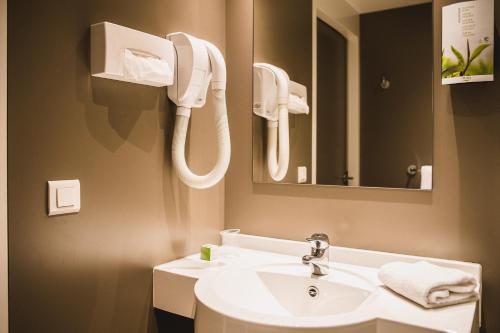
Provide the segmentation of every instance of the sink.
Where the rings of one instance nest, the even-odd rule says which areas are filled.
[[[363,309],[370,301],[376,289],[374,284],[354,272],[343,269],[334,269],[330,275],[319,277],[311,274],[311,267],[299,263],[275,263],[245,267],[231,267],[200,279],[195,287],[195,294],[198,302],[196,322],[205,313],[210,313],[246,323],[245,332],[252,332],[248,325],[261,325],[288,328],[321,328],[348,321],[350,314],[357,312],[356,319],[363,316]],[[218,330],[205,330],[206,324],[195,332],[215,332]]]
[[[306,317],[307,316],[321,316],[334,315],[354,311],[360,308],[372,293],[374,287],[353,274],[338,270],[332,279],[320,279],[303,272],[305,267],[301,267],[299,274],[292,274],[297,273],[296,267],[279,267],[279,272],[275,271],[274,266],[256,269],[252,279],[258,278],[256,294],[261,292],[268,303],[273,304],[273,308],[277,310],[277,315]],[[262,311],[261,307],[256,307],[250,302],[242,302],[249,309],[257,312]]]
[[[301,264],[272,264],[247,268],[226,270],[215,276],[210,284],[213,289],[219,296],[220,306],[227,305],[229,309],[236,307],[259,315],[266,314],[271,314],[284,317],[297,316],[301,317],[334,315],[353,311],[357,309],[368,299],[375,287],[367,281],[354,274],[343,271],[336,271],[329,276],[319,278],[311,275],[309,267]]]
[[[219,259],[212,262],[201,261],[198,253],[156,266],[153,271],[153,305],[157,309],[193,319],[196,333],[405,333],[433,333],[437,332],[478,333],[480,325],[480,302],[471,302],[438,309],[426,309],[385,288],[378,278],[378,270],[384,264],[395,261],[414,262],[425,260],[435,264],[464,270],[472,274],[481,282],[481,265],[433,258],[418,257],[358,249],[331,247],[329,257],[334,259],[330,264],[330,274],[322,276],[312,275],[310,267],[302,263],[302,255],[311,251],[310,245],[302,242],[239,234],[236,242],[222,246]]]

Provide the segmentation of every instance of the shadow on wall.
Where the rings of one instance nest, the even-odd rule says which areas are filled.
[[[147,153],[151,152],[160,133],[165,135],[163,178],[162,178],[165,215],[168,221],[174,221],[175,225],[170,227],[171,245],[176,256],[186,255],[189,230],[189,209],[190,205],[189,188],[179,181],[174,171],[171,158],[171,152],[173,133],[175,121],[175,105],[168,100],[166,88],[159,88],[94,77],[90,76],[90,27],[78,44],[78,61],[76,67],[77,86],[76,88],[78,101],[85,105],[85,118],[90,135],[105,148],[111,152],[116,152],[126,141]],[[189,138],[187,138],[186,153],[189,157]],[[139,135],[133,135],[134,130],[140,131]],[[112,136],[109,132],[113,132],[117,135]],[[103,108],[95,108],[96,104]],[[147,119],[139,121],[141,117]],[[142,128],[136,129],[141,124]]]
[[[171,149],[175,122],[175,104],[168,100],[166,88],[159,88],[125,82],[94,77],[90,76],[90,28],[79,44],[79,53],[84,59],[77,64],[77,75],[78,80],[77,92],[86,92],[85,96],[80,96],[79,100],[90,107],[85,107],[85,118],[87,122],[87,128],[94,139],[111,152],[116,152],[126,141],[147,153],[151,152],[157,140],[157,136],[164,132],[164,147],[163,188],[164,208],[166,220],[170,221],[169,225],[172,249],[176,257],[186,255],[190,229],[189,225],[190,189],[177,178],[172,163]],[[189,156],[189,136],[186,145],[186,155]],[[132,134],[134,130],[141,132],[136,135]],[[95,108],[96,104],[104,108]],[[141,117],[147,120],[139,121]],[[143,128],[137,128],[141,123]],[[112,137],[111,132],[117,134]]]
[[[165,125],[165,116],[161,114],[158,116],[157,110],[161,111],[168,110],[166,101],[167,97],[166,91],[158,88],[113,80],[97,78],[90,75],[90,27],[79,42],[77,53],[76,75],[78,79],[76,88],[78,101],[85,105],[85,117],[89,132],[96,141],[111,152],[116,152],[126,141],[145,152],[151,152],[156,140],[159,121],[162,130]],[[110,127],[116,135],[110,137]],[[95,108],[96,104],[102,108]],[[135,130],[138,135],[133,135]]]
[[[453,109],[460,177],[460,242],[464,248],[465,260],[478,261],[483,265],[483,323],[482,332],[500,332],[500,323],[496,314],[500,297],[500,267],[498,263],[498,239],[500,235],[500,176],[500,82],[484,82],[482,83],[458,84],[450,86],[451,103]],[[498,29],[495,29],[495,80],[500,79],[500,38]]]
[[[163,181],[164,205],[165,215],[168,216],[171,223],[175,223],[170,234],[170,243],[175,254],[179,257],[186,254],[191,250],[186,246],[189,242],[190,223],[191,219],[190,212],[190,188],[182,183],[177,176],[174,170],[171,152],[175,120],[175,112],[168,112],[165,128],[164,166],[163,171]],[[189,156],[189,136],[186,143],[186,156]],[[175,110],[175,104],[169,101],[169,110]],[[171,216],[173,212],[176,216]]]
[[[157,162],[163,164],[161,178],[165,223],[169,231],[165,242],[170,244],[174,258],[185,255],[192,250],[188,248],[190,228],[190,189],[177,179],[172,165],[171,150],[175,118],[175,105],[168,100],[166,88],[159,88],[93,77],[90,74],[90,30],[88,30],[78,44],[76,70],[76,88],[77,100],[84,105],[84,114],[89,134],[104,148],[114,154],[126,143],[133,145],[145,153],[151,153],[158,141],[163,141],[164,159]],[[104,269],[99,273],[104,275],[99,281],[109,279],[110,275],[114,275],[114,297],[109,297],[109,285],[97,286],[96,299],[93,300],[95,309],[104,312],[110,311],[110,325],[120,331],[129,331],[131,327],[124,327],[120,330],[120,324],[129,322],[140,323],[140,327],[136,327],[137,331],[146,332],[194,332],[193,324],[191,320],[152,309],[152,283],[150,266],[132,267],[125,265],[120,268]],[[134,309],[126,309],[128,304],[141,304],[143,311],[134,313],[138,318],[132,321],[124,321],[120,318],[114,318],[112,314],[132,313]],[[90,330],[105,331],[106,327],[89,327]],[[106,325],[102,322],[98,321],[93,325]],[[189,139],[186,152],[189,156]],[[142,284],[142,289],[136,286]]]
[[[189,229],[189,188],[179,181],[173,169],[171,157],[172,140],[175,121],[175,105],[168,100],[166,88],[159,88],[113,80],[94,77],[90,76],[90,27],[79,42],[77,52],[76,76],[78,79],[76,88],[78,101],[85,105],[85,118],[90,135],[105,148],[111,152],[116,152],[126,141],[147,153],[151,152],[159,135],[164,134],[165,145],[164,150],[163,184],[164,210],[168,221],[175,221],[176,225],[171,227],[172,244],[174,253],[179,256],[186,255]],[[189,157],[189,137],[186,146],[186,153]],[[103,108],[95,108],[96,104]],[[135,129],[137,135],[132,134]],[[110,135],[111,131],[117,135]]]
[[[105,107],[108,110],[90,109],[86,113],[87,124],[90,132],[104,147],[111,151],[116,151],[126,140],[146,152],[151,152],[157,135],[157,125],[154,113],[158,109],[165,109],[158,103],[164,104],[163,98],[160,99],[160,89],[153,87],[143,86],[135,84],[91,77],[92,99],[95,104]],[[143,125],[148,135],[141,135],[135,136],[131,134],[137,125],[140,117],[146,118],[147,122]],[[102,127],[106,125],[109,126],[116,132],[117,137],[109,137],[107,129]],[[107,112],[107,124],[102,120]]]

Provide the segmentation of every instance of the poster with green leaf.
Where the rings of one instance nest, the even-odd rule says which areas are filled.
[[[494,59],[493,55],[494,45],[494,0],[476,0],[453,4],[442,8],[442,48],[441,52],[442,64],[442,84],[450,84],[471,82],[494,81],[493,73]]]

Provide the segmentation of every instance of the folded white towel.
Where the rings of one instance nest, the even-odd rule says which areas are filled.
[[[439,267],[424,261],[410,264],[401,262],[394,262],[383,265],[380,269],[378,275],[381,282],[394,291],[427,308],[432,308],[467,302],[478,299],[477,282],[475,278],[470,274],[457,269]]]

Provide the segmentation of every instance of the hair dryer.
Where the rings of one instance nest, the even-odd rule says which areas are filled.
[[[181,181],[191,187],[199,189],[209,188],[217,184],[224,176],[229,165],[231,152],[230,139],[225,97],[226,83],[226,71],[225,62],[222,54],[217,47],[208,42],[183,33],[173,33],[166,37],[173,42],[176,51],[174,81],[173,85],[168,87],[168,96],[177,106],[176,117],[173,140],[172,155],[174,169]],[[196,175],[188,167],[185,156],[185,148],[188,126],[192,108],[200,108],[205,104],[207,91],[210,83],[214,101],[218,148],[218,155],[216,165],[207,175]]]
[[[289,164],[289,121],[288,116],[289,110],[288,106],[289,100],[289,86],[290,80],[288,74],[280,68],[270,64],[264,63],[255,63],[253,67],[254,69],[254,113],[267,119],[268,142],[267,143],[267,164],[269,174],[274,181],[280,181],[284,179],[287,173]],[[277,157],[277,149],[279,155]]]

